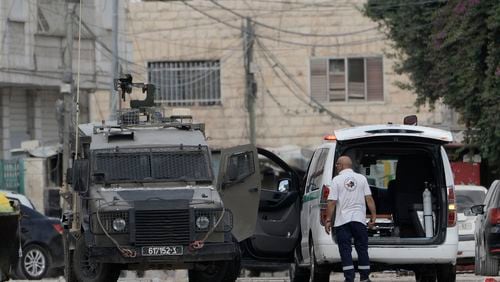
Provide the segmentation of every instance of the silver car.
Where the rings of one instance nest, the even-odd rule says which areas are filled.
[[[485,187],[472,185],[455,185],[456,192],[457,210],[457,221],[459,229],[459,241],[457,257],[457,262],[461,264],[472,263],[475,255],[474,227],[474,223],[476,216],[468,212],[469,208],[475,205],[483,204],[487,190]]]

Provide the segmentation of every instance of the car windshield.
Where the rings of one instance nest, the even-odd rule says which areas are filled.
[[[483,203],[485,197],[485,193],[484,192],[479,190],[475,191],[467,190],[457,190],[456,193],[457,208],[457,212],[462,213],[467,209],[471,207],[471,206],[478,205]]]

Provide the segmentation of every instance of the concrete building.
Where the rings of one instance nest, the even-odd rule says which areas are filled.
[[[79,1],[69,0],[2,0],[0,6],[0,189],[18,190],[27,194],[41,211],[46,211],[47,192],[51,192],[53,198],[59,198],[58,189],[61,181],[62,169],[60,151],[62,120],[61,114],[63,109],[61,87],[66,64],[64,58],[72,52],[72,67],[74,86],[76,87],[78,67],[80,65],[80,122],[106,119],[109,114],[109,96],[112,79],[110,73],[111,68],[112,24],[112,1],[89,0],[83,1],[80,14]],[[127,70],[126,63],[128,55],[126,37],[124,33],[126,1],[119,1],[119,47],[122,69]],[[67,50],[65,17],[67,13],[67,2],[70,6],[73,34],[73,49]],[[78,50],[79,14],[82,19],[80,50],[80,64],[78,62]],[[30,150],[39,147],[44,149],[32,155],[27,148],[17,149],[29,143]],[[24,162],[9,159],[23,158]]]
[[[20,147],[21,142],[28,140],[39,140],[42,145],[50,145],[59,143],[59,127],[56,116],[56,101],[62,98],[60,88],[65,66],[63,57],[68,54],[66,39],[66,26],[65,22],[66,0],[6,0],[0,2],[0,79],[0,159],[9,159],[11,150]],[[83,1],[82,18],[80,77],[80,121],[85,122],[91,119],[106,119],[109,105],[95,104],[103,96],[108,96],[111,80],[110,74],[111,57],[110,53],[112,20],[111,1]],[[79,12],[78,1],[70,1],[74,7],[72,11],[74,41],[72,53],[73,61],[73,77],[75,84],[78,64],[78,18]],[[119,14],[124,20],[123,3]],[[98,108],[106,109],[106,113],[99,113]],[[122,57],[126,57],[125,51],[122,47]],[[125,36],[120,36],[122,42]],[[105,95],[99,91],[106,91]]]
[[[128,6],[129,20],[128,31],[134,47],[133,61],[139,65],[137,80],[149,80],[158,85],[157,99],[168,111],[174,107],[189,107],[196,120],[206,122],[209,144],[219,147],[248,143],[250,136],[249,115],[246,105],[244,54],[250,45],[245,46],[243,37],[249,32],[242,30],[248,16],[251,20],[255,34],[250,72],[256,77],[256,98],[255,107],[256,143],[261,146],[274,147],[290,144],[306,147],[321,143],[323,136],[337,129],[354,125],[392,122],[401,123],[404,116],[417,113],[421,125],[449,127],[448,110],[438,104],[432,113],[426,108],[417,109],[414,105],[416,95],[395,85],[399,82],[408,82],[407,77],[396,74],[393,70],[395,62],[388,54],[392,52],[391,45],[374,22],[360,13],[364,0],[327,1],[229,1],[193,1],[134,1]]]

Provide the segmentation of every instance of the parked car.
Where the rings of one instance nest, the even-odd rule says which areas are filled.
[[[474,232],[475,228],[474,224],[476,217],[469,212],[468,212],[472,206],[478,205],[483,203],[487,192],[486,188],[482,186],[468,185],[456,185],[457,218],[457,222],[459,230],[459,240],[457,258],[457,262],[460,264],[474,263],[475,253],[475,247]]]
[[[21,204],[21,211],[20,232],[22,252],[22,257],[18,260],[18,265],[13,267],[15,271],[14,275],[20,278],[24,278],[32,280],[42,279],[48,275],[58,273],[64,265],[62,234],[63,230],[59,218],[50,218],[38,212],[28,198],[24,195],[8,191],[4,191],[8,199],[17,199]]]
[[[401,268],[414,270],[418,281],[455,281],[455,275],[458,241],[458,229],[456,224],[455,193],[452,171],[443,145],[453,140],[450,132],[421,126],[388,124],[356,127],[335,131],[333,136],[325,136],[325,142],[316,149],[308,168],[300,212],[300,224],[301,228],[300,241],[295,252],[295,262],[290,269],[291,281],[327,281],[331,270],[342,271],[340,255],[336,244],[323,228],[326,217],[326,201],[329,191],[329,185],[335,174],[334,164],[341,155],[349,155],[353,162],[353,169],[367,177],[377,209],[376,229],[369,232],[369,251],[372,270],[394,269]],[[423,218],[423,192],[427,189],[431,192],[430,212],[433,223],[425,225]],[[357,254],[353,251],[353,259],[357,260]]]
[[[479,275],[488,275],[494,276],[498,275],[499,270],[500,248],[500,180],[495,180],[491,185],[487,193],[483,204],[473,206],[470,210],[473,215],[477,215],[475,222],[475,273]]]

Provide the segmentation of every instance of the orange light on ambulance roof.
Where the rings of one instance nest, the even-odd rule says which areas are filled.
[[[335,135],[325,135],[324,138],[324,140],[329,141],[335,141],[337,139]]]

